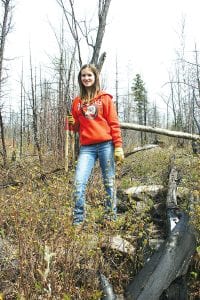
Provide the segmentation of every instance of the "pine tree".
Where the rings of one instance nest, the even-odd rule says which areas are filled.
[[[131,89],[133,94],[134,101],[136,105],[136,110],[138,119],[138,123],[141,125],[147,125],[147,104],[148,106],[147,97],[147,92],[145,88],[145,85],[142,79],[141,78],[140,74],[136,74],[136,77],[134,78],[133,85]],[[146,139],[146,134],[141,132],[141,144],[143,144]]]

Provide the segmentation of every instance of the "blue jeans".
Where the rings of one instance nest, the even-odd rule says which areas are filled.
[[[117,202],[116,198],[115,177],[114,147],[112,141],[109,141],[101,143],[83,146],[81,146],[76,169],[75,176],[74,196],[75,204],[73,215],[73,223],[76,224],[83,222],[85,217],[85,193],[87,184],[93,168],[97,159],[99,159],[99,161],[102,173],[104,186],[107,194],[106,199],[106,210],[109,215],[114,219],[116,218],[116,208]]]

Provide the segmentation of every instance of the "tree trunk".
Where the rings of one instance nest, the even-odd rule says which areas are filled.
[[[100,52],[101,47],[105,31],[106,24],[106,20],[111,0],[99,0],[99,10],[98,8],[99,24],[95,44],[93,48],[93,55],[91,61],[91,63],[95,64],[99,70],[100,71],[102,67],[103,63],[103,62],[105,59],[105,52],[102,57],[100,57],[101,59],[99,59]],[[102,58],[103,56],[104,58],[103,60]]]
[[[33,121],[33,129],[34,141],[37,151],[40,164],[41,174],[42,172],[43,159],[42,156],[40,143],[38,137],[38,121],[37,123],[38,116],[37,111],[36,94],[36,84],[33,79],[33,72],[32,68],[31,55],[30,56],[30,64],[31,82],[31,102],[33,118],[32,123]]]
[[[120,127],[123,129],[128,129],[132,130],[149,132],[174,137],[187,139],[192,140],[200,140],[200,135],[187,133],[185,132],[173,131],[160,128],[155,128],[150,126],[146,126],[132,123],[127,123],[121,122]]]
[[[2,111],[0,108],[0,127],[1,133],[2,149],[2,154],[3,162],[3,166],[6,167],[7,163],[7,154],[5,140],[4,132],[4,128],[2,116]]]
[[[78,59],[80,67],[82,66],[82,60],[81,45],[80,41],[81,41],[80,35],[82,35],[87,44],[92,50],[92,56],[90,60],[89,60],[91,64],[95,64],[99,71],[101,71],[104,62],[106,57],[106,53],[104,51],[100,56],[100,52],[105,31],[106,24],[106,20],[111,0],[98,0],[98,22],[96,38],[94,44],[93,41],[94,39],[92,34],[89,33],[89,26],[84,21],[84,27],[80,24],[83,23],[77,20],[74,8],[74,1],[68,0],[71,8],[71,12],[67,10],[66,5],[63,0],[56,0],[62,9],[70,31],[75,43],[78,54]]]
[[[3,21],[0,25],[1,30],[0,37],[0,101],[2,97],[2,90],[3,72],[3,65],[4,53],[6,37],[10,29],[11,21],[11,19],[9,19],[9,13],[11,9],[11,8],[10,4],[11,0],[3,0],[5,1],[1,1],[4,10],[3,17]],[[0,129],[2,145],[2,151],[3,163],[4,167],[6,166],[7,162],[7,154],[5,141],[4,128],[2,114],[2,108],[0,104]]]

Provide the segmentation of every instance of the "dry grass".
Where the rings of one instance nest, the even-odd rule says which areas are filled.
[[[88,197],[87,204],[88,219],[85,228],[78,232],[71,224],[71,213],[73,205],[72,195],[73,189],[73,168],[67,175],[62,168],[62,164],[56,163],[52,156],[46,156],[44,165],[46,176],[45,181],[40,179],[37,159],[31,157],[12,163],[7,171],[1,168],[0,183],[4,184],[8,182],[21,182],[18,186],[9,186],[0,190],[0,209],[1,213],[0,224],[1,241],[6,241],[7,244],[0,247],[0,259],[2,270],[0,277],[0,290],[6,299],[54,299],[58,300],[81,299],[101,299],[101,288],[98,275],[100,271],[112,282],[116,294],[122,294],[130,279],[136,274],[143,264],[144,256],[143,249],[151,222],[148,209],[142,215],[138,215],[133,205],[132,210],[123,214],[114,225],[106,224],[102,220],[104,192],[99,172],[95,170],[87,192]],[[168,173],[168,165],[174,149],[161,148],[138,153],[132,156],[117,170],[117,186],[121,188],[142,184],[166,184]],[[177,149],[176,154],[176,162],[181,174],[181,184],[198,194],[199,190],[199,157],[192,155],[188,149]],[[115,234],[123,236],[131,236],[131,242],[137,250],[134,257],[111,250],[105,246],[108,237]],[[190,290],[191,295],[198,293],[197,284],[200,280],[194,263],[190,272],[195,272],[190,277]],[[197,213],[194,224],[199,231],[200,225],[200,214]],[[188,204],[185,200],[181,205],[187,210]],[[56,173],[50,173],[57,168],[61,168]],[[5,246],[8,250],[5,262]]]

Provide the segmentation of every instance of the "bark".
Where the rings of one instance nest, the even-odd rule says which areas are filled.
[[[167,208],[169,208],[177,206],[177,185],[176,183],[178,179],[178,173],[175,167],[171,170],[169,178],[169,186],[167,196],[166,202]]]
[[[2,150],[1,155],[2,153],[3,163],[4,167],[6,167],[7,163],[7,153],[5,141],[4,131],[4,127],[2,115],[2,111],[0,107],[0,126],[1,136],[2,146]]]
[[[196,240],[194,235],[191,230],[190,226],[188,222],[188,218],[183,214],[181,217],[179,222],[174,229],[169,237],[154,254],[135,278],[133,282],[131,282],[126,291],[126,299],[129,300],[133,299],[138,300],[144,300],[151,299],[158,300],[161,295],[162,295],[163,291],[167,289],[174,280],[180,276],[185,274],[187,270],[189,264],[194,253],[196,245]]]
[[[124,194],[128,196],[127,197],[137,198],[138,199],[143,200],[148,196],[153,198],[157,196],[159,193],[163,192],[164,187],[162,186],[164,185],[140,185],[142,186],[131,187],[125,190],[124,189]]]
[[[103,61],[99,60],[100,51],[104,35],[105,31],[106,24],[106,20],[111,0],[99,0],[99,11],[98,9],[99,24],[96,38],[95,45],[93,49],[93,55],[91,61],[91,63],[95,64],[99,70],[102,68],[102,62]],[[103,60],[104,62],[105,58],[105,54],[103,54],[104,59]]]
[[[187,133],[185,132],[177,131],[173,131],[165,129],[148,126],[140,125],[132,123],[126,123],[122,122],[120,125],[122,129],[127,129],[139,131],[143,131],[148,132],[155,133],[172,137],[181,138],[192,140],[200,140],[200,135]]]
[[[34,141],[37,151],[40,164],[41,172],[42,173],[43,160],[42,155],[40,143],[38,137],[38,120],[37,122],[38,116],[37,110],[36,93],[36,83],[34,82],[32,64],[31,57],[31,53],[30,56],[30,65],[31,83],[31,103],[33,118],[32,123],[33,121],[33,129]]]

